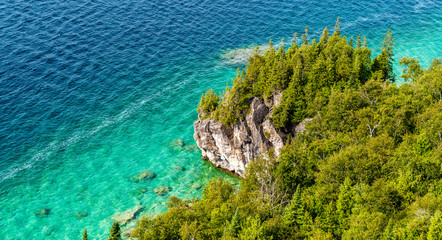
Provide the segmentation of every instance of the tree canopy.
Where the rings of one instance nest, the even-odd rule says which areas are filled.
[[[202,199],[183,200],[175,197],[170,198],[168,211],[151,219],[145,217],[139,222],[132,236],[141,240],[148,239],[440,239],[442,230],[442,167],[442,59],[434,60],[428,69],[423,69],[415,58],[404,58],[400,63],[405,67],[403,75],[408,82],[396,87],[392,70],[394,40],[389,30],[382,44],[382,53],[371,60],[371,51],[359,35],[355,46],[342,36],[337,22],[334,33],[330,36],[326,27],[319,41],[308,40],[307,30],[300,46],[295,39],[287,50],[283,45],[276,50],[271,43],[264,55],[254,53],[245,71],[239,72],[233,83],[219,99],[210,91],[202,97],[199,109],[210,117],[229,125],[236,123],[248,109],[250,97],[269,98],[277,92],[282,92],[282,101],[274,110],[272,121],[282,131],[288,131],[307,116],[313,119],[306,124],[306,131],[290,137],[278,158],[271,151],[258,157],[248,165],[239,191],[221,179],[214,179],[204,188]]]

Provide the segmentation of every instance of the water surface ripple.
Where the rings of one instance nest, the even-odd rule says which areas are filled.
[[[25,0],[5,0],[0,3],[0,239],[80,239],[83,229],[87,227],[91,239],[105,239],[112,222],[111,217],[115,212],[128,210],[139,203],[147,208],[144,214],[152,215],[165,210],[165,202],[170,195],[188,198],[200,196],[199,186],[214,176],[226,176],[200,160],[200,152],[194,149],[192,122],[197,118],[195,109],[201,95],[208,87],[220,92],[234,75],[236,66],[228,65],[220,56],[226,51],[264,44],[271,38],[277,42],[284,37],[288,42],[294,32],[301,32],[309,25],[311,38],[319,36],[324,26],[332,27],[337,17],[341,16],[342,32],[348,36],[365,35],[377,54],[382,39],[388,29],[392,29],[396,42],[396,60],[404,56],[418,57],[426,67],[433,58],[442,57],[442,2],[437,0],[399,1],[358,1],[354,0],[334,1],[232,1],[122,0],[118,1],[84,0]],[[144,183],[133,183],[128,180],[130,176],[146,169],[155,171],[159,177]],[[155,196],[153,189],[160,186],[170,186],[173,191],[166,196]],[[50,214],[42,219],[33,214],[43,208],[50,208]],[[181,149],[170,144],[178,138],[183,139],[187,148]],[[88,217],[76,219],[76,212],[88,212]]]

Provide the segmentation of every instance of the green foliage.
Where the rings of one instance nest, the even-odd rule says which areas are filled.
[[[351,215],[352,213],[352,209],[354,206],[355,202],[354,198],[356,193],[354,189],[351,184],[351,180],[348,178],[346,178],[339,188],[339,193],[336,205],[339,224],[339,228],[338,233],[343,233],[344,231],[348,229],[348,219]]]
[[[200,99],[199,105],[197,109],[197,112],[203,114],[203,118],[206,117],[210,116],[210,114],[214,111],[215,111],[218,106],[220,100],[219,96],[215,93],[214,93],[212,89],[208,89],[206,93],[201,96],[201,101]]]
[[[214,178],[203,190],[202,199],[182,200],[171,196],[168,211],[151,219],[145,217],[139,222],[132,236],[140,240],[149,239],[440,239],[442,228],[442,167],[442,59],[435,60],[428,69],[422,69],[417,60],[410,58],[401,59],[401,64],[406,67],[402,76],[410,82],[397,87],[393,82],[394,78],[392,70],[394,40],[389,30],[383,42],[381,54],[371,61],[371,50],[367,48],[366,40],[359,36],[353,44],[340,34],[339,19],[331,36],[325,28],[319,42],[308,40],[308,28],[302,38],[302,44],[298,46],[297,35],[289,48],[275,49],[271,40],[269,49],[262,55],[255,53],[245,71],[238,73],[231,88],[227,88],[221,100],[211,91],[201,97],[201,112],[227,125],[233,125],[247,113],[251,98],[256,97],[266,100],[274,100],[276,95],[281,95],[280,105],[274,106],[271,120],[278,130],[287,133],[289,138],[277,157],[273,148],[248,164],[240,190],[235,190],[228,182]],[[307,117],[305,131],[293,134],[293,127]]]
[[[419,63],[419,60],[413,58],[409,58],[403,57],[399,62],[400,66],[404,66],[408,67],[403,70],[403,74],[400,76],[406,81],[413,80],[413,81],[417,80],[419,76],[423,74],[424,71]]]
[[[230,224],[228,228],[228,232],[230,236],[235,237],[237,236],[241,228],[240,223],[240,217],[237,209],[230,222]]]
[[[120,240],[121,235],[120,232],[120,226],[118,222],[114,222],[112,226],[110,231],[110,235],[108,239],[109,240]]]
[[[84,229],[82,240],[88,240],[87,230],[85,227],[85,231]]]
[[[238,71],[237,76],[233,80],[232,87],[227,87],[223,96],[219,97],[211,90],[201,97],[198,111],[203,119],[209,117],[219,121],[228,126],[235,125],[237,121],[243,119],[248,110],[252,98],[256,97],[265,100],[272,100],[278,95],[282,95],[280,104],[274,107],[272,122],[277,129],[286,133],[290,133],[294,127],[305,118],[316,115],[314,103],[316,99],[327,99],[332,88],[341,89],[350,87],[355,88],[372,79],[382,82],[388,81],[394,82],[394,74],[392,69],[394,40],[389,30],[382,44],[382,52],[371,61],[371,50],[367,48],[366,40],[359,36],[355,48],[352,40],[348,41],[346,37],[341,36],[339,18],[331,36],[326,27],[318,43],[315,39],[310,41],[307,28],[301,38],[302,44],[298,47],[296,34],[291,46],[286,50],[283,39],[280,46],[277,50],[270,39],[266,52],[262,56],[256,52],[249,59],[249,64],[244,71]],[[404,60],[403,64],[416,71],[415,75],[420,73],[413,62]]]
[[[442,238],[442,215],[440,210],[438,210],[431,219],[430,221],[431,223],[429,227],[428,236],[428,240],[441,240]]]
[[[393,70],[393,51],[395,44],[394,39],[392,36],[391,30],[388,30],[387,34],[384,38],[382,43],[381,54],[375,57],[371,65],[371,71],[375,77],[375,78],[379,79],[383,81],[395,82],[395,76]]]

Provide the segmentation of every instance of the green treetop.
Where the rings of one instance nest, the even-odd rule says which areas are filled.
[[[120,226],[118,222],[114,222],[112,226],[110,231],[110,235],[108,239],[109,240],[120,240],[121,235],[120,232]]]
[[[88,240],[87,230],[86,227],[83,233],[83,237],[82,240]]]

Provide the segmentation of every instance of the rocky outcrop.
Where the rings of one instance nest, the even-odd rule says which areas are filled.
[[[232,127],[226,126],[219,122],[212,119],[197,120],[194,124],[194,138],[202,152],[203,158],[210,160],[215,166],[232,172],[240,176],[244,175],[246,165],[256,157],[271,148],[275,149],[275,154],[279,155],[281,148],[285,145],[286,136],[275,128],[269,119],[273,111],[273,107],[279,104],[281,98],[281,94],[276,94],[270,101],[264,102],[258,98],[252,98],[249,114],[245,115],[244,120],[240,121]]]

